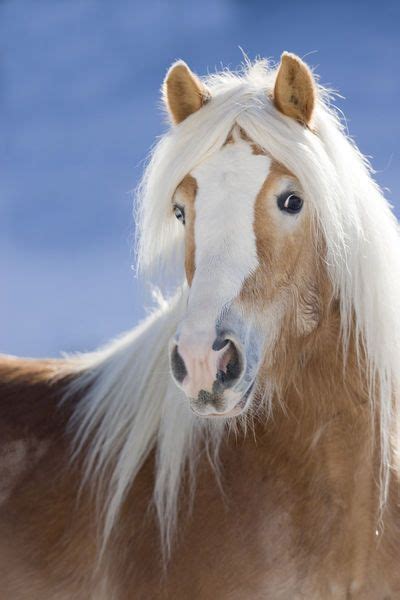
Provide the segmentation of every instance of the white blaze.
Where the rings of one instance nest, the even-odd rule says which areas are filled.
[[[257,196],[268,174],[271,160],[266,156],[254,154],[250,144],[234,133],[234,143],[229,143],[198,166],[191,173],[197,182],[197,194],[195,202],[195,274],[190,292],[187,315],[181,332],[187,343],[194,336],[198,345],[201,340],[208,347],[215,333],[215,321],[223,308],[238,296],[245,280],[257,267],[258,261],[254,228],[254,207]]]

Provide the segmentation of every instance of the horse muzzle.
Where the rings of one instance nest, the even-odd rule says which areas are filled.
[[[209,333],[185,327],[185,321],[170,344],[170,364],[172,376],[176,383],[185,393],[189,400],[191,409],[199,416],[210,417],[234,417],[242,413],[248,407],[260,357],[260,343],[255,343],[258,336],[242,323],[240,327],[228,328],[220,321]]]

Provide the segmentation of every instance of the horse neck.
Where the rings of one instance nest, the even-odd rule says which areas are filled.
[[[345,357],[342,349],[339,317],[338,312],[330,314],[315,333],[306,340],[292,340],[284,347],[278,348],[274,359],[275,373],[270,373],[278,382],[277,391],[271,399],[272,417],[265,422],[266,434],[272,436],[276,448],[285,449],[293,457],[302,456],[307,458],[307,477],[327,477],[333,490],[347,505],[355,491],[354,487],[355,475],[359,474],[358,483],[362,489],[357,491],[376,497],[375,482],[379,477],[379,447],[374,442],[371,407],[367,389],[367,375],[364,359],[358,356],[352,337]]]
[[[313,333],[305,338],[297,338],[281,339],[275,353],[271,376],[277,383],[277,394],[285,407],[299,417],[304,426],[317,424],[340,414],[344,416],[348,422],[364,418],[370,421],[371,415],[368,388],[368,380],[366,360],[361,349],[357,349],[354,336],[351,331],[346,351],[343,347],[339,310],[334,308]]]

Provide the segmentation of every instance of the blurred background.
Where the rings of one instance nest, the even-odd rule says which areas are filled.
[[[379,2],[316,1],[276,3],[265,0],[138,1],[74,0],[0,0],[0,352],[36,356],[57,356],[60,351],[89,350],[136,323],[145,313],[145,306],[150,304],[148,292],[134,274],[132,203],[132,192],[140,177],[149,148],[166,127],[159,106],[159,88],[169,64],[181,57],[200,75],[224,66],[237,67],[243,58],[239,46],[252,58],[261,55],[277,60],[285,48],[304,57],[320,76],[323,83],[340,91],[344,97],[336,102],[346,115],[349,130],[364,153],[371,157],[380,184],[388,189],[387,196],[400,215],[399,122],[396,102],[399,98],[400,3],[396,0]]]

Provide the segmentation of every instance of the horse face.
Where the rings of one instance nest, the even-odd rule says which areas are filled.
[[[171,365],[174,378],[190,399],[192,408],[196,413],[207,416],[235,416],[246,408],[261,365],[268,357],[285,323],[294,323],[300,335],[309,333],[317,323],[317,312],[310,302],[304,304],[304,310],[299,310],[300,300],[313,296],[312,251],[311,230],[307,207],[302,198],[302,192],[296,179],[283,167],[256,148],[240,128],[235,127],[224,146],[190,173],[178,187],[172,201],[172,209],[185,230],[185,266],[187,280],[190,288],[186,315],[179,327],[171,346]]]
[[[237,416],[247,408],[253,395],[258,374],[273,354],[272,350],[284,327],[290,322],[297,336],[310,333],[318,321],[318,312],[314,306],[313,248],[309,215],[298,181],[281,165],[255,145],[241,128],[235,125],[222,148],[211,155],[186,176],[177,189],[172,200],[172,210],[185,229],[185,265],[189,294],[186,314],[171,344],[171,368],[174,379],[190,400],[192,410],[201,416]],[[167,103],[174,121],[178,123],[191,113],[200,109],[208,94],[198,79],[181,63],[167,76],[166,87]],[[303,72],[302,64],[290,59],[283,73],[279,72],[275,91],[277,108],[298,120],[307,121],[312,111],[310,98],[291,87],[306,77],[309,84],[309,71]]]

